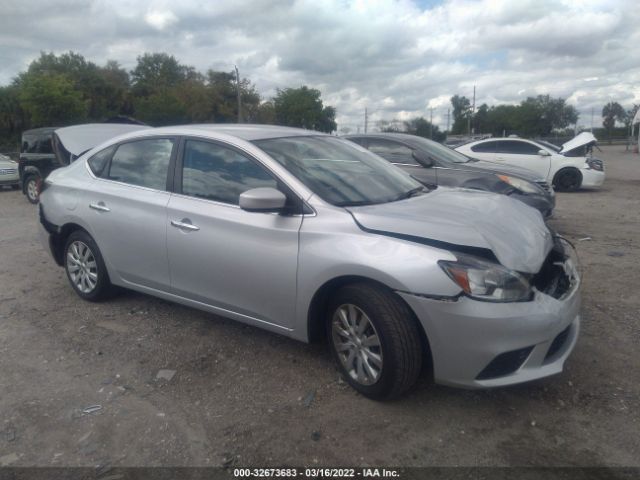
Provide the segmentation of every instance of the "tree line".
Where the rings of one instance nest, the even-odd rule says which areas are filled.
[[[146,53],[138,57],[135,67],[129,72],[112,59],[101,66],[87,60],[78,53],[70,52],[59,55],[43,52],[25,71],[18,74],[9,85],[0,87],[0,137],[16,139],[24,129],[46,126],[62,126],[88,122],[100,122],[119,116],[131,117],[154,126],[191,123],[230,123],[238,121],[238,89],[240,98],[242,121],[300,127],[331,133],[336,130],[335,108],[323,104],[320,91],[306,86],[279,89],[273,98],[263,99],[248,78],[237,79],[235,71],[225,72],[210,69],[203,73],[190,66],[182,64],[173,56],[165,53]]]

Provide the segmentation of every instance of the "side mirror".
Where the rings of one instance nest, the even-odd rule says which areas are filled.
[[[239,205],[242,209],[253,212],[276,212],[280,211],[285,207],[286,201],[286,196],[278,190],[270,187],[262,187],[248,190],[240,194],[239,201]]]
[[[543,156],[549,156],[551,155],[547,150],[541,149],[538,151],[538,155]]]
[[[429,168],[434,166],[434,159],[423,152],[417,150],[413,150],[412,153],[412,158],[418,162],[421,165],[425,167]]]

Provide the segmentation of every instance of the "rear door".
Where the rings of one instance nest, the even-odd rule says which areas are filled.
[[[538,153],[541,149],[538,145],[522,140],[510,139],[505,139],[496,141],[496,157],[495,161],[498,163],[504,163],[528,169],[535,172],[541,177],[546,178],[549,172],[551,156],[543,156]]]
[[[197,139],[184,139],[177,165],[174,192],[169,202],[167,224],[167,243],[173,293],[185,298],[248,317],[250,321],[259,321],[290,328],[294,319],[298,247],[298,234],[302,221],[302,215],[247,212],[238,206],[240,193],[253,188],[270,187],[279,189],[289,196],[284,186],[257,160],[228,144]]]
[[[107,262],[124,282],[166,291],[169,291],[169,276],[166,243],[166,208],[171,194],[167,190],[168,173],[174,160],[176,140],[172,138],[160,138],[154,137],[127,142],[99,152],[88,160],[89,167],[97,178],[86,196],[90,213],[87,218],[95,240]]]
[[[488,140],[477,143],[467,146],[462,146],[459,150],[471,157],[481,160],[490,161],[495,161],[496,157],[496,141],[492,140]]]

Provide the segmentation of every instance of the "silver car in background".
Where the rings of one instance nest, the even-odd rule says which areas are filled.
[[[110,296],[114,286],[124,287],[225,316],[306,342],[326,336],[340,371],[354,388],[370,398],[387,398],[401,395],[415,383],[424,364],[430,365],[436,382],[470,388],[504,386],[559,373],[576,342],[580,320],[579,276],[573,248],[547,228],[539,212],[518,201],[493,193],[442,188],[429,190],[392,165],[352,142],[306,130],[254,125],[195,125],[141,130],[117,137],[90,150],[69,166],[50,173],[41,195],[40,214],[42,238],[79,296],[93,302]]]

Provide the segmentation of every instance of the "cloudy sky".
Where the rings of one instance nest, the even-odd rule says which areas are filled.
[[[590,126],[593,107],[596,127],[600,125],[599,113],[606,102],[617,101],[627,108],[640,101],[640,7],[635,0],[365,0],[211,0],[207,1],[189,0],[0,0],[0,84],[6,84],[44,50],[59,53],[72,50],[99,64],[113,58],[130,70],[143,52],[167,52],[204,72],[208,68],[231,71],[236,63],[242,75],[251,79],[265,98],[274,94],[276,89],[305,84],[320,89],[326,104],[337,107],[339,128],[362,129],[365,106],[370,114],[370,129],[378,119],[404,119],[421,114],[445,128],[450,97],[457,93],[471,98],[475,84],[478,104],[516,103],[530,95],[545,94],[564,97],[580,111],[579,125]]]

